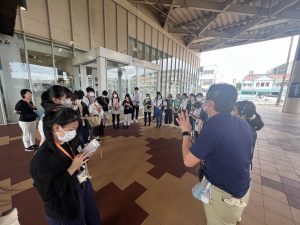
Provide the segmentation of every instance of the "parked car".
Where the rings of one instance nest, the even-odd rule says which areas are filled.
[[[278,95],[263,95],[258,98],[265,100],[263,101],[276,102],[278,98]],[[283,102],[284,101],[283,97],[281,97],[280,102]]]

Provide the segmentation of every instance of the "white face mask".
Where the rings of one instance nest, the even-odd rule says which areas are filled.
[[[117,95],[114,95],[114,98],[117,98]]]
[[[202,98],[197,98],[197,101],[202,101]]]
[[[76,102],[80,104],[82,100],[76,100]]]
[[[161,98],[159,95],[158,99],[162,99]]]
[[[72,101],[70,100],[65,101],[61,100],[60,99],[60,103],[64,106],[71,106],[72,105]]]
[[[126,98],[126,100],[129,100],[129,98]]]
[[[65,131],[63,129],[61,126],[62,132],[63,130],[65,134],[65,135],[64,137],[60,137],[58,133],[57,131],[58,140],[64,142],[68,142],[75,138],[76,134],[76,130],[69,131]]]
[[[93,92],[89,94],[92,98],[95,94]]]
[[[99,106],[99,103],[95,103],[95,105]]]
[[[148,95],[146,98],[149,99]]]

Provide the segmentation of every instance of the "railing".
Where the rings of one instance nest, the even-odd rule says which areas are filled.
[[[262,87],[256,87],[250,86],[252,87],[247,86],[249,87],[245,86],[246,87],[242,86],[241,89],[244,90],[252,90],[267,89],[280,89],[280,86],[276,86]],[[284,89],[287,89],[287,87],[285,84]]]

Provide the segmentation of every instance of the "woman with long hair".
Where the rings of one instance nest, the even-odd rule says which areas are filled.
[[[112,99],[109,104],[109,107],[111,110],[112,117],[113,129],[119,129],[120,114],[120,110],[121,106],[119,96],[118,98],[118,94],[115,90],[112,94]],[[115,118],[117,118],[117,126],[115,126]]]
[[[88,160],[89,154],[85,153],[81,154],[78,135],[81,125],[81,117],[78,111],[70,108],[61,108],[56,111],[51,110],[46,110],[43,121],[43,130],[46,139],[44,143],[39,149],[30,162],[30,173],[34,181],[34,185],[37,189],[39,194],[44,202],[45,214],[46,219],[50,225],[81,225],[85,224],[94,225],[100,225],[101,221],[91,182],[89,181],[88,177],[84,176],[84,170],[82,167]],[[83,177],[86,179],[81,179]]]
[[[133,102],[131,100],[130,94],[127,93],[125,96],[125,101],[124,99],[122,106],[123,104],[124,110],[124,128],[128,129],[130,125],[132,113],[133,107]],[[127,122],[127,127],[126,125]]]
[[[89,134],[90,126],[88,120],[88,118],[90,115],[88,107],[82,100],[84,96],[84,92],[80,90],[75,90],[74,93],[73,97],[74,99],[74,103],[78,108],[80,112],[82,125],[79,134],[79,138],[84,145],[88,144],[89,142]]]
[[[146,97],[143,102],[144,108],[144,126],[146,126],[147,120],[147,116],[148,114],[149,122],[149,127],[151,123],[151,114],[152,102],[150,96],[150,94],[146,94]]]
[[[156,116],[156,120],[157,126],[155,127],[161,128],[162,124],[162,116],[164,108],[164,103],[165,103],[160,92],[158,92],[156,97],[154,101],[155,112]]]
[[[90,136],[97,138],[98,143],[103,141],[99,138],[104,135],[103,118],[103,109],[101,105],[102,105],[102,99],[101,97],[97,97],[94,102],[94,103],[89,105],[89,111],[91,116],[96,116],[101,117],[101,124],[98,126],[93,127],[91,128],[91,132]]]

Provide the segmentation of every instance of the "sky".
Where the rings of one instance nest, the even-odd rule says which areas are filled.
[[[290,44],[291,37],[285,38],[251,44],[228,48],[217,50],[201,53],[201,59],[200,66],[217,65],[218,71],[223,75],[221,78],[222,82],[232,83],[234,77],[238,81],[242,81],[245,76],[248,75],[250,70],[254,70],[254,74],[266,74],[269,69],[276,67],[282,64],[286,63]],[[295,36],[291,53],[290,62],[294,60],[295,55],[299,36]]]

